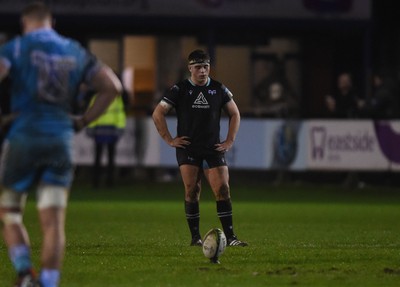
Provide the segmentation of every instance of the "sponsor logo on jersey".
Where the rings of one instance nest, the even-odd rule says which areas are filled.
[[[216,90],[208,90],[208,94],[214,95],[218,92]]]
[[[203,94],[204,93],[200,92],[193,104],[192,107],[192,108],[203,109],[209,109],[210,107],[207,100]]]

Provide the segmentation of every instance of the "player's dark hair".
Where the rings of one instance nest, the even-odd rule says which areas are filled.
[[[24,7],[21,14],[23,18],[25,16],[34,18],[38,20],[42,20],[53,17],[50,9],[45,3],[38,1],[37,2],[33,2],[29,4]]]
[[[189,65],[200,63],[210,63],[210,58],[209,54],[202,50],[198,49],[196,50],[195,50],[189,54],[188,59]]]

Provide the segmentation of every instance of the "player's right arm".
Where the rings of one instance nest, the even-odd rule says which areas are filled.
[[[185,148],[185,146],[189,145],[188,137],[185,136],[172,138],[165,118],[168,112],[172,109],[172,105],[162,100],[156,107],[153,113],[152,117],[155,125],[160,135],[167,144],[173,147]]]

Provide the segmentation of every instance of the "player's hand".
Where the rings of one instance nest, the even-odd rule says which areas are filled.
[[[78,133],[79,132],[88,125],[87,124],[87,123],[83,117],[84,116],[71,116],[73,123],[73,125],[74,131]]]
[[[186,148],[186,146],[190,145],[191,142],[188,139],[190,138],[186,136],[181,136],[183,137],[176,137],[169,142],[169,144],[171,147],[180,148]]]
[[[224,153],[228,151],[232,148],[233,144],[233,141],[225,141],[223,142],[215,145],[216,148],[214,149],[219,152]]]
[[[336,102],[334,98],[332,96],[328,95],[325,98],[327,107],[329,111],[335,111],[336,107]]]

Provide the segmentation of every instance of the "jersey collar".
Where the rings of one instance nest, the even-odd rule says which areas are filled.
[[[210,77],[208,77],[207,82],[204,86],[207,87],[210,85],[210,79],[211,81]],[[192,82],[190,78],[188,78],[188,80],[192,86],[199,86],[197,85],[196,84]]]

